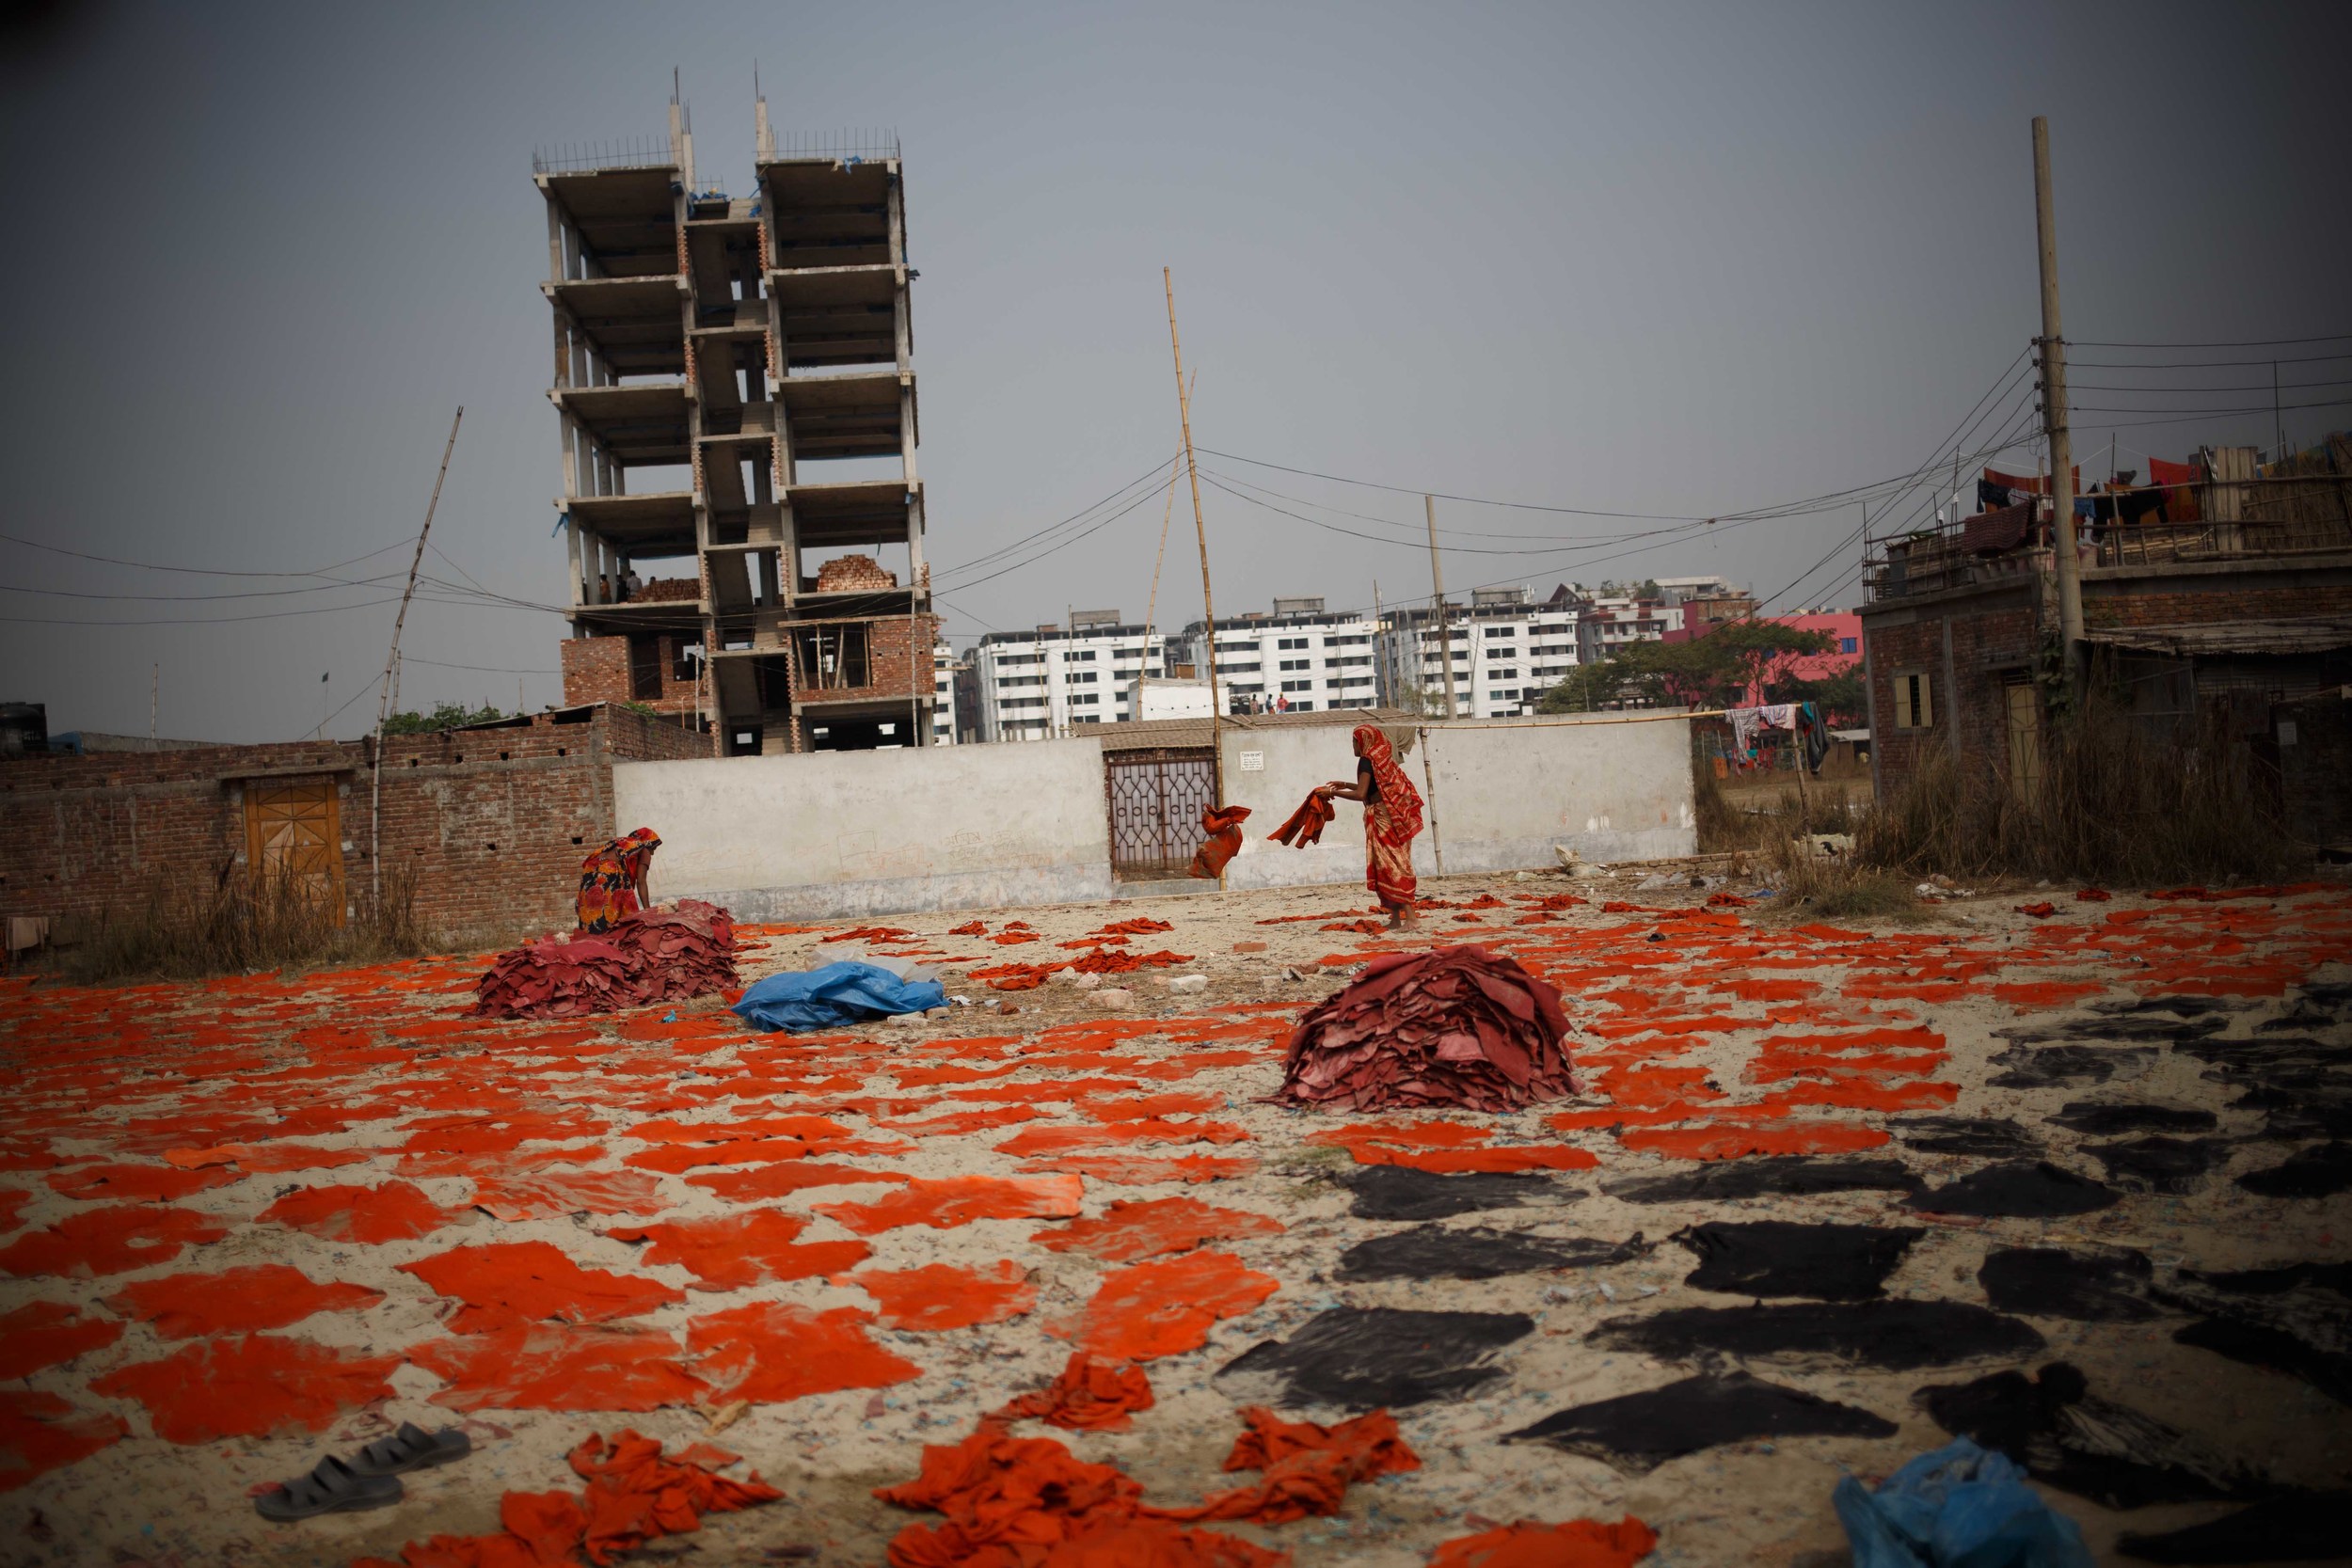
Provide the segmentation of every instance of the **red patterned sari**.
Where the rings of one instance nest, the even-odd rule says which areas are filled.
[[[584,859],[576,906],[579,931],[598,934],[612,929],[627,917],[643,908],[646,874],[651,857],[661,842],[649,829],[644,828],[612,841]]]
[[[1366,806],[1367,886],[1384,908],[1401,913],[1413,909],[1417,886],[1411,857],[1411,843],[1422,827],[1422,800],[1395,760],[1390,740],[1376,726],[1361,725],[1353,730],[1354,751],[1372,773],[1373,791]]]

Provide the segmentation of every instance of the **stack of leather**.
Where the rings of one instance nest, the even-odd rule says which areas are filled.
[[[1511,959],[1472,944],[1383,958],[1302,1020],[1289,1045],[1279,1099],[1294,1104],[1360,1110],[1438,1106],[1500,1113],[1566,1096],[1575,1089],[1559,992]]]
[[[608,933],[554,936],[500,954],[478,984],[472,1016],[521,1018],[573,1017],[693,997],[736,985],[734,926],[728,911],[689,898],[673,907],[636,911]]]

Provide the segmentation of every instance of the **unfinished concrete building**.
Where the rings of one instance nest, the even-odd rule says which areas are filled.
[[[752,193],[739,198],[696,179],[691,122],[674,99],[668,142],[533,159],[548,219],[556,407],[563,452],[562,520],[569,562],[571,634],[562,650],[566,703],[631,702],[698,718],[715,756],[924,744],[933,730],[935,631],[926,563],[902,176],[895,136],[847,137],[778,146],[758,102]]]

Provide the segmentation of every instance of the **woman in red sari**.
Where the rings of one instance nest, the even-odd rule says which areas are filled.
[[[643,828],[612,841],[584,859],[576,906],[578,928],[581,933],[601,933],[611,930],[628,915],[651,905],[647,880],[650,859],[661,842],[649,828]]]
[[[1318,791],[1328,799],[1345,799],[1364,803],[1368,886],[1388,914],[1392,927],[1416,924],[1413,910],[1417,880],[1413,871],[1410,846],[1422,825],[1422,801],[1418,792],[1395,760],[1390,740],[1376,726],[1359,725],[1353,730],[1353,747],[1359,761],[1355,783],[1333,781]]]

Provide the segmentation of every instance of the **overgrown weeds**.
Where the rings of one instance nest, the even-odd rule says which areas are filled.
[[[2039,779],[2023,789],[1990,761],[1931,751],[1903,786],[1861,823],[1855,846],[1860,862],[1914,879],[1938,873],[1967,882],[2007,876],[2108,882],[2128,886],[2277,878],[2293,863],[2293,847],[2271,816],[2244,749],[2234,745],[2217,714],[2177,739],[2153,736],[2109,705],[2094,700],[2076,717],[2051,726]]]
[[[81,984],[151,978],[191,978],[255,971],[381,961],[425,953],[430,940],[415,910],[416,876],[413,867],[387,866],[380,895],[368,887],[355,890],[346,918],[329,889],[283,868],[256,876],[232,872],[209,885],[156,879],[135,908],[109,911],[60,945],[60,967],[66,977]]]

